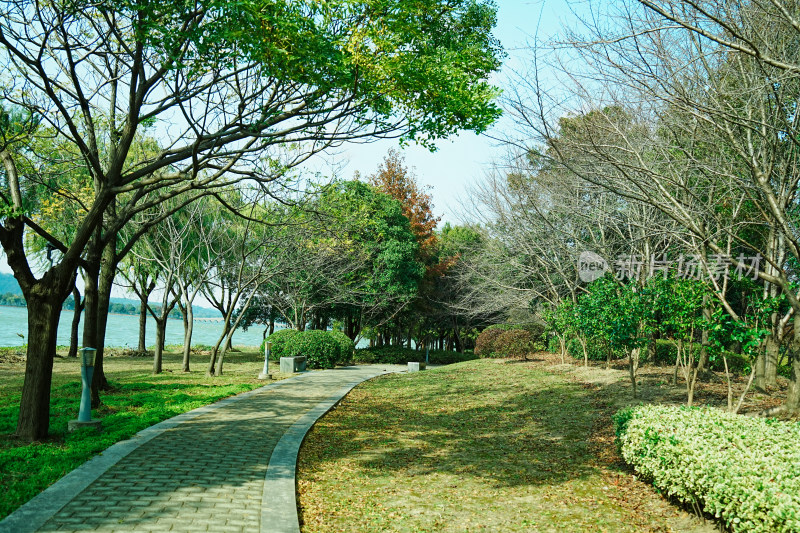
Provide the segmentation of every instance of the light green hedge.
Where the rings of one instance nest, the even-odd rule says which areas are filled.
[[[345,334],[337,331],[312,330],[300,331],[285,329],[274,332],[262,343],[261,348],[263,354],[264,342],[271,341],[270,354],[270,360],[277,361],[282,357],[305,356],[308,368],[332,368],[339,364],[345,363],[352,359],[354,351],[354,344]]]
[[[731,531],[764,532],[800,532],[800,424],[735,415],[712,408],[694,408],[663,406],[640,406],[621,410],[614,417],[618,441],[624,459],[661,490],[687,503],[695,502],[700,508],[721,520]]]

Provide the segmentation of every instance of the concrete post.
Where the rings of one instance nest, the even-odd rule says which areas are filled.
[[[268,368],[271,343],[270,341],[266,341],[264,349],[264,366],[262,371],[257,378],[260,380],[271,379],[271,375]]]

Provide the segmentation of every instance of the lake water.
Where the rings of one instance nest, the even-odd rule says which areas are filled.
[[[0,346],[21,346],[27,342],[27,308],[0,306]],[[138,345],[138,316],[114,314],[109,314],[105,345],[111,347],[127,347],[135,349]],[[193,332],[192,344],[214,345],[222,331],[222,322],[195,321]],[[233,345],[259,346],[262,340],[263,327],[257,326],[246,331],[239,330],[233,335]],[[166,330],[166,344],[183,344],[183,322],[179,319],[169,319]],[[70,341],[70,328],[73,316],[73,311],[62,311],[58,332],[58,345],[68,346]],[[148,347],[155,345],[155,321],[148,316],[146,339]],[[82,333],[82,323],[79,332],[79,340]]]

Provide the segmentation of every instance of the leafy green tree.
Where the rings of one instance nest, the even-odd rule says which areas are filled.
[[[629,370],[634,398],[637,394],[637,373],[641,349],[647,341],[651,324],[647,319],[647,314],[650,307],[646,299],[646,293],[635,283],[620,283],[610,275],[606,275],[591,283],[587,293],[580,297],[578,305],[581,309],[578,315],[584,318],[578,323],[587,326],[592,336],[605,343],[609,352],[609,358],[612,351],[621,350],[627,354]]]
[[[649,279],[645,291],[649,301],[649,309],[655,326],[663,338],[672,338],[676,343],[677,352],[675,366],[675,377],[680,368],[683,374],[687,390],[687,405],[692,406],[694,393],[700,368],[696,359],[695,339],[700,331],[708,327],[704,311],[709,290],[700,280],[654,277]]]
[[[548,305],[542,309],[542,317],[545,321],[548,330],[555,334],[559,342],[559,351],[563,365],[567,350],[567,341],[573,336],[580,336],[584,350],[585,365],[588,366],[588,356],[585,346],[585,329],[580,326],[577,315],[577,306],[570,300],[563,300],[555,307]]]
[[[280,263],[262,285],[261,290],[270,306],[280,311],[287,323],[295,329],[303,330],[315,314],[336,317],[352,324],[344,330],[353,340],[364,326],[378,324],[394,315],[414,298],[424,267],[416,259],[418,247],[399,202],[367,185],[357,181],[337,181],[321,187],[304,205],[279,210],[278,219],[285,223],[281,226],[273,226],[274,239],[282,245],[272,260]]]

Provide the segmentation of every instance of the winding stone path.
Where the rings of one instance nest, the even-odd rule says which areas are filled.
[[[1,522],[0,532],[104,531],[145,531],[286,532],[299,532],[295,492],[295,464],[301,440],[316,420],[359,383],[381,374],[403,370],[399,365],[359,366],[309,373],[272,384],[184,414],[142,431],[132,439],[115,445],[71,473]]]

